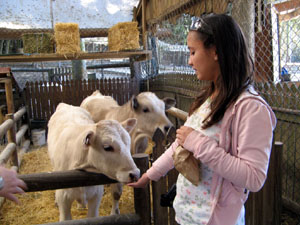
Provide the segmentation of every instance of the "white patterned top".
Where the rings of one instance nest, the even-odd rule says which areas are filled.
[[[197,186],[194,185],[186,179],[183,175],[179,174],[177,181],[177,193],[173,204],[176,214],[176,220],[179,224],[184,225],[203,225],[207,224],[210,218],[211,214],[211,191],[210,193],[213,171],[209,167],[204,164],[201,164],[201,169],[199,170],[201,179]],[[189,126],[198,131],[200,131],[205,135],[219,141],[219,137],[221,126],[221,121],[214,125],[204,130],[202,128],[203,121],[210,112],[210,104],[212,100],[208,99],[189,117],[185,123],[185,126]],[[243,209],[240,216],[239,221],[236,225],[244,225],[244,209]]]

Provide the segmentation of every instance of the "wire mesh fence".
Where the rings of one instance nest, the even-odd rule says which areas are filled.
[[[176,10],[155,21],[155,25],[152,26],[148,40],[148,47],[153,53],[153,58],[146,62],[141,63],[142,76],[146,81],[144,89],[157,91],[176,92],[177,96],[182,95],[195,97],[203,84],[196,80],[193,69],[188,64],[189,53],[186,43],[186,37],[192,17],[211,12],[230,14],[241,26],[247,39],[255,64],[255,86],[272,107],[278,119],[274,140],[284,142],[283,160],[282,165],[283,170],[282,189],[284,197],[300,206],[300,125],[300,107],[299,96],[300,90],[299,86],[300,82],[300,2],[292,0],[288,1],[260,0],[253,1],[207,1],[188,1]],[[180,107],[188,111],[188,105],[179,103]]]
[[[175,93],[182,96],[182,100],[178,102],[177,107],[187,110],[191,101],[197,94],[203,83],[198,81],[194,75],[194,71],[188,64],[189,52],[185,42],[192,16],[199,16],[204,13],[226,13],[232,16],[240,25],[247,39],[255,64],[255,86],[272,107],[276,114],[278,121],[274,140],[284,142],[283,161],[283,196],[294,202],[300,207],[300,132],[299,128],[300,118],[299,86],[300,82],[300,0],[294,0],[202,0],[152,0],[147,2],[147,13],[146,11],[148,30],[147,49],[152,50],[152,59],[140,63],[140,76],[145,82],[144,89],[158,91],[163,87],[166,92]],[[86,69],[86,77],[90,76],[98,79],[123,76],[129,77],[131,72],[128,66],[129,60],[92,60],[83,63]],[[9,40],[17,35],[11,35],[5,36],[3,32],[0,38],[0,55],[14,53],[21,55],[23,44],[19,39]],[[101,38],[87,38],[81,42],[82,48],[89,52],[107,51],[107,39],[98,34]],[[49,69],[57,67],[69,67],[71,62],[45,62],[38,64],[18,64],[22,68]],[[114,64],[114,68],[107,68],[102,65],[110,63]],[[92,30],[96,32],[107,32],[107,30]],[[15,69],[16,73],[19,68],[16,65]],[[19,29],[17,33],[23,33]]]

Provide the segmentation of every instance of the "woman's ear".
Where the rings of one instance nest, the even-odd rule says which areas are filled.
[[[215,50],[214,60],[217,61],[218,61],[218,55],[216,51]]]
[[[214,60],[217,61],[218,61],[218,55],[215,45],[214,47]]]

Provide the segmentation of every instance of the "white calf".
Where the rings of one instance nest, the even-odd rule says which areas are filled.
[[[114,120],[105,120],[95,123],[88,112],[82,108],[60,103],[55,112],[51,117],[48,126],[48,149],[50,158],[53,165],[54,171],[61,171],[77,169],[83,169],[87,171],[102,173],[111,178],[123,183],[131,182],[139,177],[139,171],[134,163],[130,153],[130,139],[129,132],[133,129],[136,124],[136,119],[129,119],[121,124]],[[98,210],[103,193],[103,185],[56,190],[56,201],[58,205],[60,214],[60,221],[71,219],[71,206],[73,201],[76,200],[83,205],[88,204],[88,217],[93,217],[98,216]]]
[[[118,121],[123,121],[129,118],[137,118],[137,125],[131,133],[131,153],[142,153],[146,150],[148,143],[148,138],[151,138],[158,127],[164,132],[167,132],[172,125],[171,121],[165,116],[165,111],[175,105],[175,99],[171,98],[165,98],[162,100],[157,97],[153,92],[143,92],[136,96],[133,96],[130,101],[121,106],[110,96],[104,96],[97,90],[90,96],[84,99],[80,106],[90,112],[91,115],[94,121],[99,121],[105,119],[114,119]],[[119,202],[122,192],[122,184],[112,184],[111,189],[113,200],[111,214],[119,214]]]

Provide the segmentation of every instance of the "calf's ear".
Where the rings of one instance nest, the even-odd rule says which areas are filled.
[[[121,124],[125,129],[128,133],[131,133],[132,129],[133,130],[137,123],[137,119],[133,118],[130,118],[126,120],[121,123]]]
[[[94,136],[94,132],[92,131],[88,131],[85,136],[83,141],[85,146],[90,146],[92,142],[92,140]]]
[[[137,100],[136,96],[133,96],[131,99],[131,107],[135,110],[137,110],[139,106],[138,100]]]
[[[171,109],[170,108],[175,106],[176,104],[176,100],[174,98],[166,97],[162,100],[165,102],[165,110]]]

